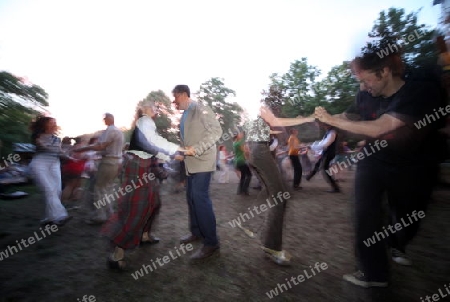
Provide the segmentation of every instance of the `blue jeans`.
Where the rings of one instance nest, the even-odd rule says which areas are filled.
[[[219,244],[216,229],[216,220],[213,208],[212,202],[209,196],[210,183],[212,172],[201,172],[188,175],[187,180],[187,188],[186,193],[189,211],[190,227],[192,234],[200,238],[203,238],[203,244],[206,246],[214,246]]]

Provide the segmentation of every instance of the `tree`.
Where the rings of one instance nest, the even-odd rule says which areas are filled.
[[[436,64],[438,55],[436,46],[433,40],[436,32],[423,24],[418,24],[417,16],[420,11],[410,13],[406,15],[404,9],[391,8],[387,11],[380,12],[379,17],[374,23],[372,30],[368,35],[375,40],[363,47],[363,51],[375,51],[383,56],[396,51],[401,52],[408,69],[415,69],[427,67]]]
[[[209,80],[201,84],[199,91],[196,94],[197,100],[212,108],[220,123],[224,132],[234,131],[241,122],[241,116],[243,112],[243,108],[236,102],[228,102],[227,98],[231,96],[236,96],[235,91],[225,86],[223,79],[214,77]]]
[[[8,154],[12,152],[12,143],[19,142],[30,142],[30,138],[29,125],[34,115],[44,110],[44,106],[48,106],[47,100],[48,96],[44,89],[39,86],[26,82],[22,79],[4,71],[0,73],[0,129],[3,129],[0,133],[1,149],[1,154]]]
[[[326,103],[322,105],[332,114],[340,113],[344,111],[354,102],[359,86],[358,82],[356,80],[352,75],[349,66],[349,62],[343,62],[341,65],[335,66],[331,69],[327,75],[320,83],[320,88],[322,95],[325,94]]]

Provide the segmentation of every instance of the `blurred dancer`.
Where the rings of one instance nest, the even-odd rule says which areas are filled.
[[[59,226],[63,225],[72,218],[67,212],[60,199],[61,193],[61,179],[60,156],[68,157],[62,152],[61,145],[61,140],[55,135],[58,128],[55,119],[50,117],[38,117],[36,121],[32,123],[31,127],[32,135],[32,142],[36,147],[36,151],[30,165],[31,171],[34,179],[40,190],[44,193],[45,203],[45,218],[40,222],[43,224],[55,224]]]
[[[106,196],[112,195],[114,183],[119,171],[119,168],[122,162],[122,150],[124,143],[124,137],[122,132],[114,124],[114,117],[111,113],[106,113],[103,118],[104,122],[107,127],[98,139],[98,141],[94,144],[79,148],[74,149],[73,152],[82,152],[91,150],[100,151],[102,158],[97,169],[95,176],[91,181],[89,191],[87,204],[90,209],[91,213],[90,217],[84,221],[88,224],[102,224],[108,219],[113,212],[113,202],[108,202],[104,205],[97,207],[99,201],[103,201]]]
[[[237,191],[237,195],[249,195],[249,186],[252,178],[252,174],[246,162],[244,151],[245,151],[244,146],[244,134],[240,131],[236,136],[233,144],[233,148],[235,156],[235,165],[236,169],[240,171],[240,180]]]
[[[158,167],[152,157],[163,160],[167,162],[171,159],[170,155],[179,160],[183,159],[181,155],[173,156],[176,152],[180,150],[179,146],[166,140],[158,134],[155,123],[153,119],[157,112],[157,108],[152,101],[143,101],[136,116],[137,120],[131,138],[130,144],[126,153],[122,171],[122,181],[121,188],[132,187],[133,191],[118,195],[118,211],[112,215],[102,228],[101,233],[109,239],[114,250],[108,259],[109,268],[122,270],[126,265],[125,260],[125,250],[129,250],[137,247],[141,244],[153,244],[158,243],[160,239],[151,234],[152,225],[158,214],[161,205],[158,187],[158,181],[151,169]]]
[[[276,205],[272,204],[267,211],[264,227],[261,237],[262,249],[269,256],[271,260],[280,265],[287,265],[290,261],[290,257],[289,253],[282,249],[282,234],[284,215],[287,200],[290,196],[284,184],[282,177],[269,147],[270,133],[270,126],[291,126],[313,121],[315,118],[294,118],[278,119],[267,109],[263,107],[258,118],[247,122],[244,126],[246,134],[246,141],[249,147],[248,162],[254,172],[265,188],[271,200],[274,196],[277,200]]]
[[[299,157],[300,144],[300,140],[298,138],[298,130],[293,128],[290,131],[290,136],[288,140],[288,145],[289,149],[288,154],[294,171],[293,188],[295,190],[299,190],[302,188],[300,187],[302,176],[302,168]]]
[[[436,120],[435,111],[439,107],[442,97],[437,86],[428,82],[406,81],[402,79],[404,68],[400,55],[396,53],[381,58],[374,52],[368,52],[352,61],[352,70],[358,80],[366,87],[358,93],[354,104],[342,114],[331,116],[321,107],[316,108],[315,115],[322,122],[346,131],[367,136],[366,145],[359,153],[365,152],[362,161],[359,157],[355,179],[355,242],[358,271],[353,274],[344,275],[344,279],[356,285],[364,287],[383,287],[388,285],[389,273],[389,264],[384,240],[367,245],[368,238],[373,239],[375,235],[383,239],[385,234],[390,244],[392,260],[400,264],[411,264],[405,253],[406,246],[418,231],[420,220],[416,219],[406,227],[387,236],[381,228],[383,220],[381,208],[383,196],[387,193],[390,208],[391,226],[408,220],[409,215],[417,215],[420,211],[425,211],[436,175],[434,139],[438,123],[430,123],[418,128],[417,123],[427,117]]]

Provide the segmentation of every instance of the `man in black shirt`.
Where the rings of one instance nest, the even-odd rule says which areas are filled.
[[[439,90],[433,83],[404,81],[402,77],[404,68],[400,55],[395,53],[381,58],[374,52],[353,59],[352,71],[363,87],[357,96],[355,103],[344,113],[332,116],[321,107],[317,107],[315,111],[316,118],[323,122],[346,131],[367,136],[365,147],[353,157],[358,163],[355,179],[355,248],[359,271],[353,274],[344,275],[344,279],[354,284],[365,287],[383,287],[388,285],[389,266],[384,239],[388,240],[392,254],[392,259],[399,264],[410,265],[410,261],[405,254],[406,245],[417,232],[421,218],[425,216],[426,205],[435,179],[437,163],[434,158],[433,140],[438,124],[438,117],[436,113],[439,108],[441,96]],[[390,224],[383,227],[382,203],[383,195],[387,194],[390,211]]]

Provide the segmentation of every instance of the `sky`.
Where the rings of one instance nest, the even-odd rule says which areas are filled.
[[[267,88],[271,73],[286,73],[291,62],[307,56],[309,65],[317,66],[324,75],[334,66],[357,55],[380,12],[391,7],[403,8],[407,13],[421,9],[418,21],[433,28],[437,25],[441,6],[432,6],[432,0],[363,1],[359,0],[324,0],[320,1],[302,0],[229,0],[225,1],[181,0],[123,0],[0,0],[0,69],[25,78],[45,89],[49,95],[49,110],[62,128],[62,135],[75,136],[104,129],[102,115],[106,112],[114,113],[117,127],[129,127],[133,118],[136,104],[152,91],[162,89],[172,100],[171,91],[176,84],[187,84],[195,93],[202,83],[213,77],[223,78],[226,87],[235,90],[236,96],[228,101],[236,101],[252,115],[256,114],[262,90]]]

